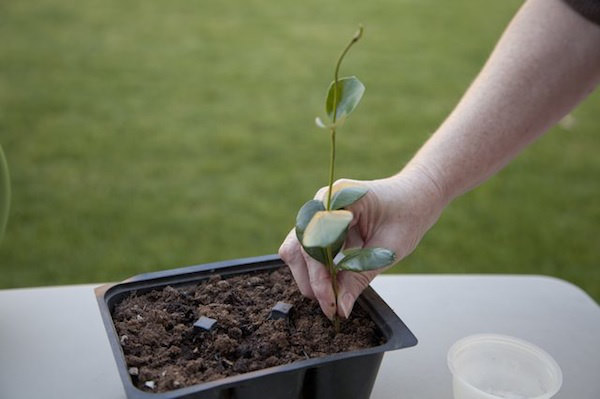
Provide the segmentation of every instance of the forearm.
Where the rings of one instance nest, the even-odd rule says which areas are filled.
[[[410,162],[404,171],[417,170],[429,178],[447,201],[478,185],[500,169],[522,149],[563,117],[597,85],[600,79],[600,27],[584,19],[559,0],[528,0],[508,27],[482,70],[453,112]]]

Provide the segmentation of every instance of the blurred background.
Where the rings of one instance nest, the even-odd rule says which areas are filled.
[[[337,178],[375,179],[396,173],[449,113],[485,61],[499,35],[522,2],[517,0],[493,1],[376,0],[367,2],[234,0],[224,1],[21,0],[0,2],[0,141],[11,169],[13,196],[10,220],[0,250],[0,288],[114,281],[139,273],[214,261],[274,253],[293,224],[298,208],[327,182],[329,137],[313,125],[315,115],[324,115],[323,102],[336,58],[360,22],[366,26],[365,36],[345,60],[341,75],[357,75],[368,87],[362,103],[338,135]],[[488,183],[455,201],[413,254],[394,268],[392,273],[520,273],[552,275],[573,282],[600,301],[600,94],[598,90],[576,109],[566,124],[555,127]]]

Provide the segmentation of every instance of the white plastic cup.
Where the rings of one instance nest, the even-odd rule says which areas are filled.
[[[491,334],[479,334],[466,337],[453,344],[448,353],[448,366],[453,376],[454,399],[549,399],[558,392],[562,384],[562,372],[555,360],[547,353],[539,347],[520,339],[507,336]]]

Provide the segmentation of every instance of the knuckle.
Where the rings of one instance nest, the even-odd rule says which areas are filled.
[[[289,245],[288,246],[287,242],[284,242],[280,247],[278,251],[279,256],[283,259],[282,260],[286,261],[290,258],[291,252]]]
[[[334,186],[339,185],[344,185],[352,183],[356,183],[358,181],[346,178],[339,178],[341,179],[337,179],[334,183]]]
[[[281,258],[285,263],[289,263],[289,262],[292,257],[291,250],[288,244],[285,243],[280,246],[278,253]]]
[[[293,231],[288,234],[288,235],[283,242],[279,248],[278,253],[284,262],[288,264],[297,262],[299,254],[299,244],[295,235]]]

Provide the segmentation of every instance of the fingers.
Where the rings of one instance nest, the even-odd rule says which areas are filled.
[[[325,266],[310,257],[302,248],[296,237],[294,229],[286,237],[279,250],[279,254],[283,260],[289,267],[300,291],[306,297],[317,300],[323,312],[329,319],[333,319],[336,312],[335,298],[331,282],[331,277]],[[379,272],[371,271],[361,273],[344,271],[340,271],[337,275],[339,288],[337,314],[342,317],[348,318],[359,295],[366,288],[370,282]],[[360,244],[360,238],[356,237],[355,244]]]
[[[331,275],[325,266],[308,255],[303,249],[297,239],[294,229],[292,229],[280,247],[279,254],[283,260],[289,267],[301,293],[306,297],[317,300],[323,312],[329,319],[333,319],[336,313],[336,300],[332,285]],[[370,277],[364,273],[348,273],[342,272],[337,275],[340,286],[337,313],[344,317],[348,317],[356,299],[374,276]],[[363,247],[363,240],[356,225],[357,221],[353,219],[346,242],[346,247]],[[346,179],[341,179],[335,182],[335,187],[339,189],[345,186],[355,185],[359,182]],[[314,198],[324,201],[328,191],[328,187],[323,187],[316,193]]]
[[[279,254],[282,259],[289,267],[301,293],[306,297],[317,300],[322,310],[327,317],[332,319],[336,312],[335,303],[335,299],[331,283],[331,278],[325,266],[310,257],[302,248],[296,237],[294,229],[286,237],[279,250]]]
[[[303,251],[300,244],[297,239],[294,228],[292,229],[285,239],[279,249],[279,254],[282,259],[289,267],[300,291],[304,296],[312,299],[316,299],[311,287],[306,263],[305,258],[302,253]]]
[[[314,297],[318,302],[323,312],[329,319],[333,319],[336,312],[335,298],[332,286],[331,276],[324,265],[315,260],[303,251],[302,253],[304,257],[307,267],[310,284]]]
[[[363,290],[368,286],[370,282],[379,272],[377,271],[356,272],[342,271],[338,273],[339,290],[338,295],[338,315],[345,318],[348,318],[356,300]]]

